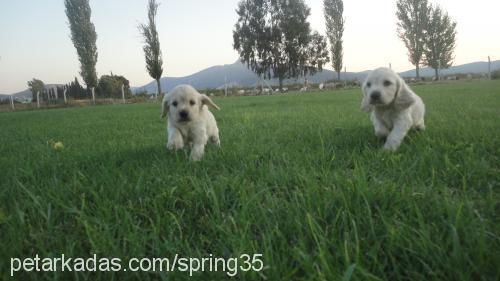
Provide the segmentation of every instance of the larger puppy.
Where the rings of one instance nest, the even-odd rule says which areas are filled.
[[[363,98],[361,106],[362,110],[370,113],[374,127],[376,137],[385,138],[384,150],[396,151],[409,130],[413,128],[424,130],[425,126],[424,120],[425,108],[422,99],[418,96],[409,88],[401,77],[389,68],[378,68],[369,74],[363,85]]]
[[[194,161],[200,161],[204,154],[204,148],[210,138],[216,145],[220,146],[219,132],[215,118],[208,108],[208,104],[216,109],[220,109],[210,98],[203,94],[198,93],[191,85],[180,85],[164,96],[162,104],[162,112],[161,116],[164,117],[168,114],[167,129],[168,136],[167,149],[174,150],[182,149],[185,144],[190,144],[192,149],[190,155],[190,159]]]

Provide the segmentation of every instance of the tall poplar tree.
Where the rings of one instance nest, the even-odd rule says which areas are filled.
[[[337,79],[340,80],[340,76],[343,66],[343,36],[345,20],[343,17],[344,6],[342,0],[324,0],[324,15],[325,17],[327,38],[329,39],[332,59],[332,65],[334,69],[337,73]]]
[[[152,78],[156,80],[157,84],[157,90],[156,99],[161,93],[161,85],[160,81],[163,71],[163,66],[162,55],[156,23],[156,17],[159,4],[154,0],[149,0],[148,7],[148,23],[139,25],[139,29],[143,37],[145,44],[143,48],[145,56],[146,68],[149,74]]]
[[[89,0],[65,0],[66,15],[68,19],[71,32],[71,38],[78,55],[80,63],[80,73],[88,89],[94,91],[94,89],[97,85],[98,78],[97,80],[96,66],[98,55],[96,43],[97,37],[94,25],[91,21],[91,9],[89,4]]]

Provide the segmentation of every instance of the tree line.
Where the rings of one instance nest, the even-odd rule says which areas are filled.
[[[421,64],[435,69],[435,78],[439,80],[439,70],[448,68],[452,65],[454,58],[454,51],[456,43],[456,27],[457,23],[450,18],[446,11],[436,5],[432,5],[426,0],[398,0],[397,5],[398,31],[398,35],[404,43],[408,51],[408,55],[409,61],[416,67],[416,77],[420,78],[419,68]]]
[[[236,11],[238,16],[233,32],[233,48],[238,52],[240,60],[244,63],[262,79],[278,78],[279,90],[283,89],[283,79],[312,75],[322,70],[324,65],[331,61],[333,69],[337,72],[338,81],[343,67],[343,38],[345,21],[343,0],[323,0],[323,9],[326,28],[326,36],[312,30],[308,21],[310,9],[303,0],[240,0]],[[409,60],[416,68],[416,77],[420,77],[419,70],[421,65],[432,67],[438,79],[439,70],[451,67],[454,58],[453,54],[456,42],[456,24],[442,8],[436,5],[432,5],[426,0],[397,0],[397,34],[407,47]],[[91,94],[94,98],[96,87],[98,96],[107,97],[117,97],[122,84],[130,95],[130,84],[124,76],[104,75],[98,79],[96,69],[98,54],[96,43],[97,35],[94,25],[91,20],[91,9],[88,0],[64,0],[65,10],[68,19],[72,42],[76,50],[80,64],[80,74],[86,86],[85,91],[76,78],[64,87],[70,97],[83,98]],[[155,0],[148,0],[148,23],[137,26],[144,41],[143,48],[147,73],[157,82],[157,98],[161,91],[160,79],[163,73],[163,61],[156,20],[159,3]],[[36,78],[27,83],[35,96],[36,92],[44,92],[43,82]]]
[[[48,101],[59,99],[66,95],[67,98],[76,99],[85,99],[89,98],[89,91],[81,85],[77,77],[75,79],[67,84],[48,87],[42,80],[34,78],[27,83],[29,88],[33,95],[32,102],[37,102],[39,97],[41,101],[50,102]],[[95,90],[95,95],[100,98],[113,98],[118,99],[122,98],[122,93],[121,88],[123,85],[125,98],[130,98],[132,94],[129,81],[123,76],[119,75],[115,75],[111,73],[111,75],[102,75],[97,82]]]
[[[310,14],[310,8],[301,0],[244,0],[239,2],[237,10],[238,18],[233,35],[233,46],[240,56],[240,60],[259,76],[264,79],[277,78],[279,82],[279,89],[283,90],[283,80],[289,78],[310,75],[322,70],[323,66],[329,61],[329,55],[325,38],[316,31],[312,31],[307,20]]]
[[[297,78],[301,76],[311,75],[322,70],[323,66],[331,60],[332,66],[337,73],[338,81],[343,67],[343,38],[345,22],[344,14],[344,5],[342,0],[323,0],[323,7],[326,29],[326,36],[330,46],[328,51],[326,40],[320,33],[311,31],[308,19],[310,11],[304,0],[241,0],[238,4],[237,12],[238,18],[233,31],[233,47],[239,54],[240,60],[244,63],[262,79],[277,78],[281,90],[283,80],[287,78]],[[407,47],[409,60],[416,68],[417,79],[420,77],[419,70],[422,64],[435,69],[437,79],[439,74],[439,69],[445,69],[451,66],[454,58],[453,54],[456,40],[456,24],[441,7],[429,4],[427,0],[397,0],[398,35]]]
[[[64,93],[71,98],[77,99],[88,98],[91,92],[92,96],[118,98],[122,98],[122,86],[126,97],[130,97],[132,94],[130,90],[130,83],[124,76],[116,75],[102,75],[98,80],[96,66],[98,55],[96,42],[97,36],[94,25],[91,20],[91,9],[89,4],[89,0],[64,0],[65,10],[68,19],[72,42],[76,50],[80,64],[80,74],[86,86],[86,90],[81,86],[77,78],[73,81],[63,86],[55,87],[51,89],[47,89],[43,81],[34,78],[28,82],[28,86],[33,95],[33,101],[37,102],[37,96],[41,95],[40,98],[49,101],[52,97],[56,98]],[[148,24],[143,24],[139,25],[139,29],[145,41],[144,49],[147,71],[157,82],[158,89],[156,97],[161,91],[160,80],[162,73],[162,57],[157,29],[155,20],[159,4],[154,0],[149,0],[148,7]]]

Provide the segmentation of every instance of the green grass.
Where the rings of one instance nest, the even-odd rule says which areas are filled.
[[[176,253],[186,257],[236,257],[242,254],[262,253],[265,269],[259,273],[239,272],[235,280],[347,280],[499,280],[500,274],[500,82],[478,82],[414,86],[427,105],[426,132],[411,132],[396,154],[381,151],[382,143],[375,138],[368,116],[359,110],[360,89],[326,93],[216,99],[222,110],[215,113],[221,133],[222,150],[209,145],[203,162],[188,163],[188,152],[167,153],[165,121],[159,119],[160,104],[142,104],[10,113],[0,113],[0,279],[9,279],[11,257],[83,257],[119,257],[125,260],[134,257],[173,257]],[[61,271],[54,273],[16,272],[15,280],[217,280],[229,278],[225,273],[196,273],[190,278],[186,272],[162,273],[98,273]],[[65,145],[64,151],[56,152],[46,143],[51,140],[61,140]]]

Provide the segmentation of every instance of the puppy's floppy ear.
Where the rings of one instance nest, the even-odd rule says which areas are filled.
[[[361,104],[361,110],[365,112],[369,112],[372,111],[373,107],[370,103],[370,101],[366,88],[366,81],[363,85],[362,92],[363,90],[363,98]]]
[[[200,94],[200,100],[202,105],[206,105],[211,106],[219,111],[220,109],[209,97],[204,94]]]
[[[167,117],[166,116],[169,110],[169,102],[168,95],[165,95],[163,101],[162,100],[162,105],[161,118]]]
[[[399,77],[398,82],[398,89],[397,96],[395,100],[395,105],[401,109],[405,109],[412,105],[415,101],[414,95],[415,95],[405,82],[401,77]]]

